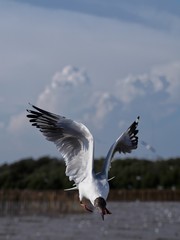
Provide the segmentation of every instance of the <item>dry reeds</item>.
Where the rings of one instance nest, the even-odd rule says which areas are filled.
[[[56,191],[39,191],[23,190],[25,191],[17,190],[6,190],[4,191],[0,191],[0,215],[13,214],[18,215],[29,214],[27,215],[38,214],[44,214],[57,215],[63,213],[78,213],[83,211],[78,201],[78,197],[77,193],[72,192]]]
[[[16,190],[0,190],[0,216],[7,215],[31,215],[35,214],[40,215],[56,215],[64,213],[80,213],[84,212],[79,203],[77,191],[66,192],[62,190],[56,191],[46,191]],[[137,200],[142,201],[180,201],[180,190],[153,190],[147,189],[149,190],[111,190],[108,201],[133,201]]]

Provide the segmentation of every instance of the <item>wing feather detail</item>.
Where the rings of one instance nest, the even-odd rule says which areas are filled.
[[[111,166],[112,159],[115,153],[117,152],[126,154],[127,153],[132,153],[130,152],[138,147],[138,135],[137,137],[138,132],[137,128],[139,120],[140,117],[138,116],[137,118],[124,133],[121,134],[119,138],[115,141],[109,150],[104,162],[102,173],[103,175],[105,174],[108,179],[108,172]]]
[[[52,141],[56,145],[58,150],[61,154],[65,161],[66,165],[66,175],[78,185],[82,181],[90,174],[92,173],[93,169],[93,138],[90,132],[86,126],[81,123],[76,122],[72,120],[56,114],[46,111],[35,106],[31,105],[35,110],[27,110],[28,114],[27,115],[31,124],[40,130],[47,140]]]

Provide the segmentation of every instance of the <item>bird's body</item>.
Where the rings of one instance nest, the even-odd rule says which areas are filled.
[[[94,163],[94,144],[93,137],[89,130],[85,125],[59,115],[51,113],[32,105],[35,110],[26,110],[30,113],[27,116],[32,124],[34,126],[38,128],[46,138],[46,139],[55,143],[57,148],[64,158],[66,165],[66,175],[75,182],[75,188],[79,190],[79,197],[81,205],[88,211],[93,212],[92,208],[85,204],[84,199],[89,200],[92,206],[99,209],[104,220],[104,214],[110,214],[109,210],[106,207],[106,200],[109,193],[108,173],[110,168],[112,158],[116,152],[130,153],[132,150],[137,148],[138,140],[137,134],[138,132],[137,128],[139,117],[132,124],[112,145],[105,159],[101,173],[96,174],[93,167]]]
[[[109,191],[109,185],[108,181],[105,176],[99,176],[99,174],[93,174],[92,176],[87,178],[78,185],[79,193],[79,198],[81,202],[83,199],[84,198],[88,199],[91,203],[93,205],[96,198],[101,197],[105,199],[106,201]]]

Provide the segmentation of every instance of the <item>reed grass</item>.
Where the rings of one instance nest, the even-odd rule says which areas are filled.
[[[77,191],[66,192],[62,190],[56,191],[47,191],[15,190],[0,190],[0,216],[9,215],[55,215],[71,213],[83,213],[84,211],[79,203]],[[108,201],[133,201],[137,200],[142,201],[180,201],[180,190],[153,190],[147,189],[149,190],[111,190],[109,196]]]

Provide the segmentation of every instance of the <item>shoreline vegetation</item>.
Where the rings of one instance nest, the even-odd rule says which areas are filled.
[[[27,158],[8,164],[7,163],[0,165],[0,216],[11,215],[55,215],[67,213],[85,213],[79,203],[78,196],[78,191],[64,191],[64,189],[72,187],[73,183],[65,176],[65,166],[64,161],[46,156],[38,159]],[[113,201],[127,202],[134,201],[158,201],[162,202],[169,201],[180,201],[180,158],[173,159],[151,161],[143,159],[127,159],[115,160],[112,165],[109,178],[116,176],[110,183],[110,193],[108,198],[108,202]],[[103,163],[103,159],[95,160],[95,171],[99,172]]]
[[[175,158],[164,160],[160,160],[152,161],[144,159],[126,158],[128,159],[118,159],[113,161],[109,174],[109,178],[114,177],[110,182],[110,189],[125,189],[129,190],[152,189],[164,190],[167,189],[176,190],[180,189],[180,158]],[[73,183],[69,181],[68,177],[65,176],[65,165],[64,161],[53,157],[45,156],[37,159],[27,158],[11,163],[5,163],[0,165],[0,190],[14,189],[27,190],[61,190],[72,187]],[[95,172],[101,171],[103,162],[103,158],[95,160],[94,166],[95,168]]]

